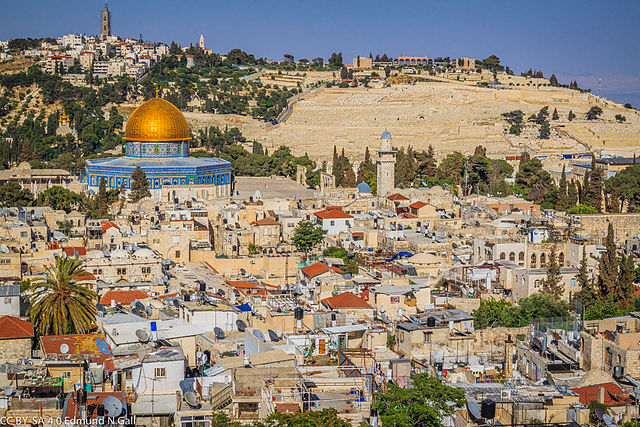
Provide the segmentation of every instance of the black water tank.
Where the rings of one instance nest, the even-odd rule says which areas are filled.
[[[624,367],[620,365],[616,365],[614,368],[614,370],[613,377],[617,379],[622,378],[624,375]]]
[[[481,414],[482,418],[487,419],[492,419],[495,417],[495,413],[496,405],[494,401],[490,399],[486,399],[482,401],[481,406]]]
[[[294,311],[294,318],[297,320],[302,320],[304,315],[304,309],[300,307],[296,307]]]
[[[82,405],[86,404],[86,391],[83,389],[78,389],[76,393],[76,398],[78,405]]]
[[[184,296],[184,300],[185,302],[189,302],[191,297],[191,295],[189,294],[185,294]]]
[[[202,282],[200,282],[200,286],[199,288],[200,292],[206,292],[206,283]]]
[[[442,372],[443,364],[442,362],[435,362],[434,365],[435,370],[438,372]]]
[[[99,417],[103,417],[105,414],[105,409],[103,404],[98,404],[97,409],[97,416]]]
[[[436,321],[435,317],[428,317],[427,320],[427,326],[430,327],[435,327],[436,325]]]

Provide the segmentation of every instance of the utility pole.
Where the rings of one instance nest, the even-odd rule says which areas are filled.
[[[599,101],[600,96],[601,84],[601,80],[603,79],[599,78],[598,83],[598,103]]]

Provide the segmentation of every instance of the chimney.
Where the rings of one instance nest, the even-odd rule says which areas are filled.
[[[513,374],[513,342],[511,339],[510,333],[505,341],[504,353],[505,360],[504,369],[504,373],[506,378],[512,378]]]
[[[605,391],[604,387],[600,386],[598,389],[598,402],[602,404],[606,403],[605,402]]]

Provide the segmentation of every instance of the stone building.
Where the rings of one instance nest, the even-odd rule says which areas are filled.
[[[387,131],[383,131],[381,138],[381,145],[379,150],[377,150],[378,155],[377,166],[377,195],[383,197],[391,193],[395,187],[395,169],[396,155],[397,151],[392,148],[391,141],[391,134]]]
[[[0,360],[5,361],[10,361],[27,357],[31,355],[32,340],[34,336],[33,326],[30,322],[22,320],[16,317],[8,316],[2,316],[0,319]]]
[[[111,36],[111,15],[107,5],[107,1],[105,0],[105,5],[103,10],[101,13],[101,40],[104,40]]]

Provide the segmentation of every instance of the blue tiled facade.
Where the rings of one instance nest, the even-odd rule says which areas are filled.
[[[160,189],[164,185],[177,185],[204,184],[220,186],[231,184],[233,179],[230,162],[217,158],[203,158],[189,157],[189,145],[187,141],[173,142],[145,142],[131,141],[126,144],[124,157],[92,159],[86,161],[86,171],[87,181],[90,188],[98,188],[103,177],[107,188],[121,188],[123,181],[125,188],[129,189],[131,184],[131,175],[138,165],[145,172],[150,189]]]

